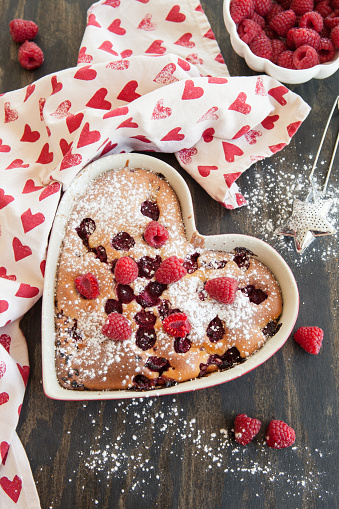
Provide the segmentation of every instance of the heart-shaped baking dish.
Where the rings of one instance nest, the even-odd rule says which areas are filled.
[[[281,348],[291,333],[298,315],[299,297],[297,286],[292,272],[281,256],[268,244],[251,236],[236,234],[225,234],[210,236],[202,236],[196,230],[193,207],[190,192],[184,180],[174,168],[156,158],[146,155],[131,153],[103,157],[87,166],[72,183],[68,188],[61,201],[54,222],[49,243],[45,274],[42,314],[42,351],[43,385],[46,396],[54,399],[69,400],[118,399],[153,396],[179,393],[206,388],[229,381],[241,376],[262,364]],[[267,340],[263,346],[243,362],[223,371],[217,371],[205,376],[162,388],[142,391],[134,390],[117,390],[97,391],[69,390],[62,387],[57,380],[55,360],[55,290],[58,260],[68,220],[74,204],[90,182],[104,172],[125,167],[132,168],[142,168],[164,176],[177,195],[180,203],[187,238],[193,245],[211,250],[231,252],[238,248],[244,248],[254,253],[258,260],[271,270],[280,286],[283,302],[283,310],[279,320],[279,328],[275,335]]]

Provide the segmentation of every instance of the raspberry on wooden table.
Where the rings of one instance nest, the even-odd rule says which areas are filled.
[[[269,424],[265,435],[265,439],[269,448],[280,449],[288,447],[294,444],[295,440],[295,433],[294,429],[287,425],[284,421],[278,420],[272,420]]]
[[[226,304],[230,304],[234,301],[235,295],[238,285],[238,283],[236,279],[229,277],[219,277],[208,280],[205,285],[205,289],[209,296],[214,299],[221,303]]]
[[[144,235],[144,239],[149,245],[153,247],[158,248],[162,247],[167,241],[169,237],[168,230],[161,224],[156,221],[150,221],[147,225],[145,229]]]
[[[322,329],[318,327],[314,326],[307,327],[301,327],[295,332],[294,337],[295,341],[305,350],[309,353],[314,354],[318,354],[322,345],[324,333]]]
[[[179,313],[173,313],[167,316],[163,321],[163,327],[166,332],[170,335],[176,337],[182,338],[186,336],[191,331],[191,326],[189,322],[185,313],[177,312]]]
[[[124,341],[129,339],[132,334],[132,330],[128,321],[124,315],[114,312],[109,314],[107,318],[105,323],[102,328],[102,333],[109,338],[113,340],[120,341]]]
[[[77,276],[75,280],[75,285],[77,290],[81,296],[87,299],[94,299],[98,297],[100,293],[99,289],[99,285],[97,280],[95,276],[91,273],[86,274]]]
[[[234,431],[235,439],[238,443],[242,445],[246,445],[251,442],[254,437],[256,436],[260,429],[261,425],[261,421],[255,418],[248,417],[246,414],[240,414],[236,416],[234,423]]]
[[[27,40],[27,41],[31,40],[35,38],[38,32],[38,27],[33,21],[20,19],[13,19],[9,24],[10,29],[10,33],[14,41],[18,43],[22,43]]]
[[[134,281],[138,276],[138,264],[130,257],[126,256],[118,259],[115,265],[114,270],[114,276],[117,282],[124,285],[128,284]]]
[[[25,41],[20,47],[18,53],[19,62],[22,67],[28,70],[36,69],[41,66],[44,60],[44,56],[42,51],[40,47],[33,42]]]
[[[171,256],[163,261],[160,266],[157,270],[155,274],[155,278],[159,283],[168,284],[173,283],[178,281],[188,273],[182,264],[184,261],[176,256]]]

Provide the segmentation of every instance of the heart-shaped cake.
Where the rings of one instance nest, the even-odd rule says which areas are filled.
[[[282,299],[279,285],[270,271],[249,250],[240,248],[231,253],[208,250],[187,240],[179,202],[174,191],[162,175],[143,169],[126,168],[105,172],[91,181],[74,206],[68,221],[58,263],[55,295],[56,360],[57,379],[63,388],[79,390],[115,390],[122,389],[145,390],[170,386],[191,379],[204,376],[213,371],[227,369],[242,362],[261,347],[279,328],[278,319],[282,311]]]

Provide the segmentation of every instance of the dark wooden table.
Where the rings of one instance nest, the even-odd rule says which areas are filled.
[[[293,196],[305,197],[308,173],[328,114],[339,89],[338,71],[333,77],[289,87],[310,104],[312,111],[288,147],[269,159],[256,164],[242,176],[240,185],[248,200],[248,206],[234,211],[226,210],[208,196],[177,164],[173,155],[161,155],[162,159],[175,166],[184,177],[192,191],[198,229],[202,234],[245,233],[264,239],[279,251],[293,270],[299,287],[301,303],[297,326],[318,325],[326,331],[323,347],[318,357],[307,354],[290,338],[282,349],[266,363],[242,378],[214,388],[179,395],[127,401],[60,402],[47,399],[42,389],[40,327],[41,302],[37,303],[21,321],[28,343],[31,373],[17,431],[27,451],[43,509],[134,508],[193,509],[200,507],[217,508],[337,508],[338,458],[338,326],[336,322],[338,305],[338,252],[337,236],[318,238],[302,257],[295,252],[292,239],[278,237],[272,232],[291,212]],[[38,0],[16,1],[2,0],[1,7],[0,93],[20,88],[45,75],[75,65],[86,21],[86,11],[92,0]],[[41,29],[37,42],[43,47],[46,62],[40,69],[28,73],[17,64],[17,46],[10,41],[6,24],[15,17],[34,19]],[[221,0],[201,0],[232,75],[249,75],[254,74],[233,51],[223,23]],[[296,430],[296,446],[283,450],[271,450],[264,443],[264,429],[272,418],[284,420]],[[262,420],[263,425],[257,440],[246,447],[238,446],[232,435],[234,416],[243,412]],[[319,182],[325,174],[338,127],[337,116],[325,144],[319,167]],[[327,193],[337,201],[331,213],[332,222],[338,227],[337,157]]]

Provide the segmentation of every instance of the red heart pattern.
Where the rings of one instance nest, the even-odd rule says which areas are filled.
[[[33,287],[28,284],[22,283],[21,283],[18,290],[15,295],[15,296],[23,298],[30,298],[34,297],[39,294],[39,290],[37,287]]]
[[[26,93],[24,100],[24,102],[26,102],[30,96],[31,96],[35,89],[35,84],[31,84],[27,86]]]
[[[11,337],[7,334],[1,334],[0,337],[0,345],[2,345],[9,354],[10,352]],[[3,404],[4,402],[4,401],[1,403],[1,394],[0,397],[0,404]],[[7,393],[2,393],[3,395]],[[16,280],[15,276],[14,277]],[[8,398],[8,395],[7,396]]]
[[[61,90],[63,86],[61,82],[58,82],[57,76],[52,76],[51,79],[52,91],[51,95],[55,94],[61,91]]]
[[[24,212],[21,216],[21,220],[24,232],[25,233],[27,233],[41,224],[45,221],[45,217],[44,216],[41,212],[37,212],[36,214],[32,214],[30,207],[28,210]]]
[[[7,275],[7,269],[4,267],[0,267],[0,277],[2,277],[2,278],[14,281],[16,280],[16,276],[14,275]],[[0,337],[0,345],[1,343],[1,335]]]
[[[121,21],[120,19],[116,19],[108,26],[108,30],[113,33],[117,35],[123,35],[127,32],[126,31],[122,26],[121,28]]]
[[[7,205],[13,201],[14,201],[14,197],[10,195],[6,195],[4,190],[0,188],[0,209],[4,208]]]
[[[0,141],[0,152],[9,152],[11,149],[11,147],[7,145],[3,144],[3,140],[1,138]]]
[[[162,46],[163,40],[155,40],[149,47],[145,52],[146,53],[161,55],[165,53],[166,51],[166,47]]]
[[[251,107],[250,105],[246,103],[247,97],[246,93],[242,92],[240,92],[237,97],[235,101],[230,105],[228,109],[236,111],[242,114],[247,115],[251,112]]]
[[[141,21],[138,26],[138,29],[141,29],[147,31],[152,31],[157,29],[157,25],[152,20],[152,15],[148,13],[145,16]]]
[[[29,375],[29,366],[23,365],[25,366],[21,366],[21,365],[17,363],[17,366],[20,373],[22,377],[23,381],[26,387],[28,381]],[[31,295],[32,297],[38,294],[36,293],[35,295]],[[38,292],[40,291],[37,288]],[[29,286],[28,284],[27,286]]]
[[[203,177],[208,177],[211,171],[215,171],[218,170],[218,166],[198,166],[198,170],[199,174]]]
[[[178,5],[174,5],[169,12],[165,19],[172,22],[179,23],[184,22],[186,18],[185,14],[181,13],[180,10],[180,6]]]
[[[4,107],[5,114],[5,118],[4,122],[7,123],[13,122],[18,119],[18,112],[13,108],[11,108],[10,103],[11,102],[5,102]]]
[[[8,393],[4,392],[0,393],[0,406],[8,402],[9,401],[9,397]],[[8,352],[9,354],[9,349]]]
[[[81,113],[74,114],[70,114],[66,119],[66,123],[69,133],[71,134],[79,128],[81,124],[84,117],[84,114],[80,112]]]
[[[26,194],[34,192],[38,190],[42,189],[43,186],[36,186],[33,180],[32,179],[28,179],[26,182],[22,191],[22,194]]]
[[[185,138],[184,134],[180,133],[181,127],[176,127],[168,132],[161,140],[162,141],[181,141]]]
[[[61,119],[66,117],[69,115],[69,111],[71,107],[71,102],[68,100],[64,100],[66,101],[63,101],[51,115],[52,116],[58,119]]]
[[[17,503],[20,496],[21,491],[22,487],[22,481],[16,474],[12,481],[10,480],[6,477],[5,476],[0,478],[0,485],[4,491],[14,503]]]
[[[12,243],[15,261],[19,261],[31,255],[32,251],[30,247],[26,245],[23,245],[20,240],[16,237],[14,237]]]
[[[138,82],[135,80],[131,80],[125,85],[118,95],[117,98],[123,101],[130,102],[134,101],[136,99],[141,96],[140,94],[136,92],[136,90],[138,86]]]
[[[262,120],[261,124],[265,129],[270,130],[274,128],[274,126],[275,122],[279,119],[279,115],[270,115],[268,116]]]
[[[205,142],[205,143],[209,143],[214,140],[213,139],[215,132],[214,128],[208,128],[202,133],[202,137]]]
[[[174,44],[185,47],[186,48],[191,48],[195,47],[195,43],[191,40],[192,36],[192,33],[186,33],[177,40]]]
[[[0,378],[1,380],[4,376],[6,372],[6,363],[4,361],[0,360]],[[0,310],[1,312],[1,308],[0,306]],[[0,301],[0,302],[4,302],[2,301]]]
[[[203,96],[204,92],[203,88],[199,87],[200,86],[196,87],[195,88],[193,80],[187,80],[185,83],[184,92],[183,90],[182,100],[188,100],[197,99]]]
[[[36,162],[41,164],[46,165],[52,162],[53,162],[54,156],[53,152],[50,152],[49,149],[49,145],[47,142],[42,148],[41,152]]]
[[[95,92],[95,93],[87,103],[86,106],[90,107],[91,108],[108,110],[111,109],[111,102],[110,102],[104,98],[108,95],[108,90],[105,88],[100,88],[100,89]]]
[[[198,152],[196,148],[194,147],[190,148],[185,148],[179,151],[178,152],[179,159],[185,164],[190,164],[192,161],[192,156],[195,156]]]
[[[172,109],[169,107],[164,107],[163,100],[164,99],[160,99],[156,104],[152,113],[152,114],[151,118],[155,120],[156,119],[161,119],[168,118],[172,113]]]
[[[235,161],[235,156],[240,156],[244,153],[242,149],[236,145],[226,142],[222,142],[222,144],[225,156],[225,160],[230,163]]]
[[[40,133],[37,131],[32,131],[31,127],[27,124],[25,124],[23,134],[20,140],[22,142],[26,142],[33,143],[39,140],[40,136]]]
[[[113,50],[113,45],[111,41],[104,41],[99,47],[98,49],[100,49],[109,53],[115,56],[118,56],[118,54],[117,52]]]
[[[89,124],[90,123],[86,122],[80,134],[79,139],[77,146],[78,148],[83,147],[87,145],[95,143],[100,140],[101,136],[99,131],[96,130],[90,131]]]
[[[175,64],[171,63],[165,66],[157,75],[153,80],[155,83],[166,84],[174,83],[175,82],[179,80],[172,74],[175,72],[176,68]]]

